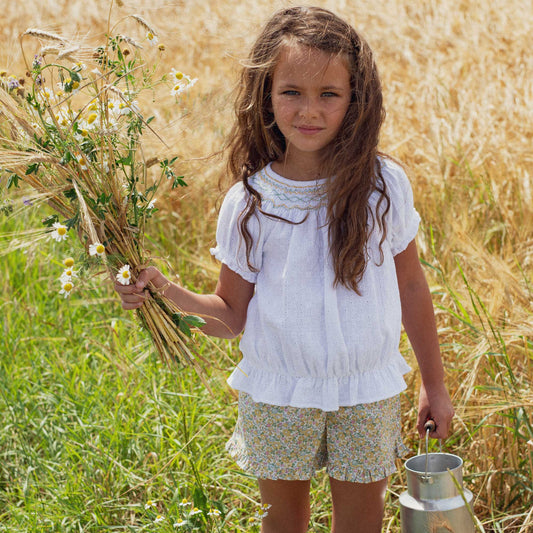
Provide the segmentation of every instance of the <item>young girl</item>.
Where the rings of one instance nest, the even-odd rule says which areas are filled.
[[[384,114],[380,82],[370,47],[351,26],[324,8],[290,7],[272,16],[255,43],[242,73],[236,107],[237,119],[229,141],[229,169],[235,183],[227,194],[220,211],[214,256],[222,262],[215,294],[197,294],[169,281],[153,266],[141,272],[134,286],[116,285],[125,309],[137,309],[150,294],[145,288],[162,291],[185,311],[209,317],[203,331],[211,335],[232,338],[244,331],[240,345],[244,357],[228,381],[239,393],[239,417],[228,449],[242,468],[258,477],[262,503],[271,505],[262,525],[262,533],[298,533],[307,531],[310,512],[309,483],[316,470],[325,466],[329,475],[333,502],[332,532],[380,532],[387,478],[395,469],[395,458],[405,452],[400,435],[399,393],[406,387],[402,375],[410,370],[399,351],[402,320],[421,370],[418,429],[422,436],[424,422],[431,417],[437,425],[431,437],[446,438],[454,412],[445,385],[430,293],[420,265],[414,240],[419,223],[410,185],[401,167],[378,151],[378,137]]]

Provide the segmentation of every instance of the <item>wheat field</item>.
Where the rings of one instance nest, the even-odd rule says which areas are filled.
[[[365,37],[375,52],[383,83],[387,116],[381,139],[381,149],[401,160],[406,166],[422,221],[417,243],[433,295],[447,379],[456,410],[453,432],[443,448],[464,458],[465,483],[474,494],[474,509],[480,531],[533,532],[533,243],[533,35],[533,2],[524,0],[465,1],[340,0],[314,2],[348,19]],[[130,14],[139,13],[157,29],[159,41],[166,48],[159,56],[163,71],[175,66],[199,80],[178,105],[170,98],[144,99],[167,146],[147,135],[144,149],[148,157],[179,157],[177,166],[190,185],[161,200],[158,225],[152,239],[182,281],[199,290],[213,289],[218,269],[208,255],[213,241],[224,159],[219,152],[233,119],[232,98],[241,59],[264,21],[275,10],[296,2],[259,0],[252,3],[236,0],[116,1],[110,13],[110,1],[51,0],[1,1],[2,21],[0,28],[0,69],[21,74],[25,69],[18,38],[29,27],[61,33],[90,46],[118,21],[121,34],[142,35]],[[89,518],[61,526],[60,507],[54,525],[44,526],[23,516],[24,500],[1,494],[17,477],[0,477],[0,531],[63,531],[144,530],[127,510],[116,511],[112,528]],[[258,497],[249,481],[221,474],[219,483],[207,482],[205,491],[225,495],[225,507],[245,506]],[[404,429],[407,443],[416,450],[420,445],[414,431],[417,373],[408,374],[409,391],[404,395]],[[401,464],[399,473],[391,481],[385,523],[386,531],[400,531],[396,498],[406,488]],[[198,405],[221,409],[232,395],[220,384],[213,402],[196,387],[190,397],[200,397]],[[0,313],[5,312],[13,299],[15,278],[5,273],[14,265],[2,256],[5,294]],[[311,531],[328,531],[327,502],[314,519]],[[209,531],[244,531],[248,528],[228,519],[227,526]],[[9,360],[18,353],[8,339],[0,357]],[[110,331],[104,329],[98,338],[114,354]],[[413,367],[415,359],[405,338],[401,350]],[[218,344],[236,359],[236,344]],[[315,497],[327,500],[321,484],[315,486]],[[225,429],[215,447],[223,455]],[[123,361],[116,367],[127,376],[131,372]],[[162,463],[151,474],[168,475]],[[114,300],[109,286],[101,299]],[[7,393],[0,397],[4,407],[9,404]],[[46,486],[38,487],[46,501]],[[224,369],[215,378],[223,383]],[[220,485],[233,487],[227,494]],[[243,482],[253,492],[248,497]]]

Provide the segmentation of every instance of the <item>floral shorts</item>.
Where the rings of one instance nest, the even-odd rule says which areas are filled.
[[[404,456],[408,451],[401,440],[400,429],[400,400],[398,396],[373,403],[340,408],[336,411],[327,412],[314,408],[300,408],[272,405],[254,402],[251,396],[241,391],[239,395],[239,410],[237,423],[233,435],[225,446],[239,466],[249,473],[261,479],[308,480],[321,468],[326,467],[328,475],[337,480],[364,483],[381,480],[396,471],[395,458]]]

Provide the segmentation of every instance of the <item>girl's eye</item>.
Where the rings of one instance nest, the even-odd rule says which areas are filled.
[[[284,95],[291,96],[295,96],[299,95],[299,92],[295,90],[286,90],[281,93]]]
[[[327,97],[334,97],[339,96],[336,93],[327,91],[329,92],[325,92],[320,96]]]

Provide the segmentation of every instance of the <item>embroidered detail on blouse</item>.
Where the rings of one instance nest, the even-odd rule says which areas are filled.
[[[318,180],[310,182],[300,182],[284,178],[274,173],[269,165],[257,173],[253,180],[253,185],[260,194],[264,202],[268,202],[272,206],[277,208],[294,209],[305,211],[312,210],[325,206],[327,202],[325,179]],[[306,185],[298,185],[298,183],[306,183]]]

